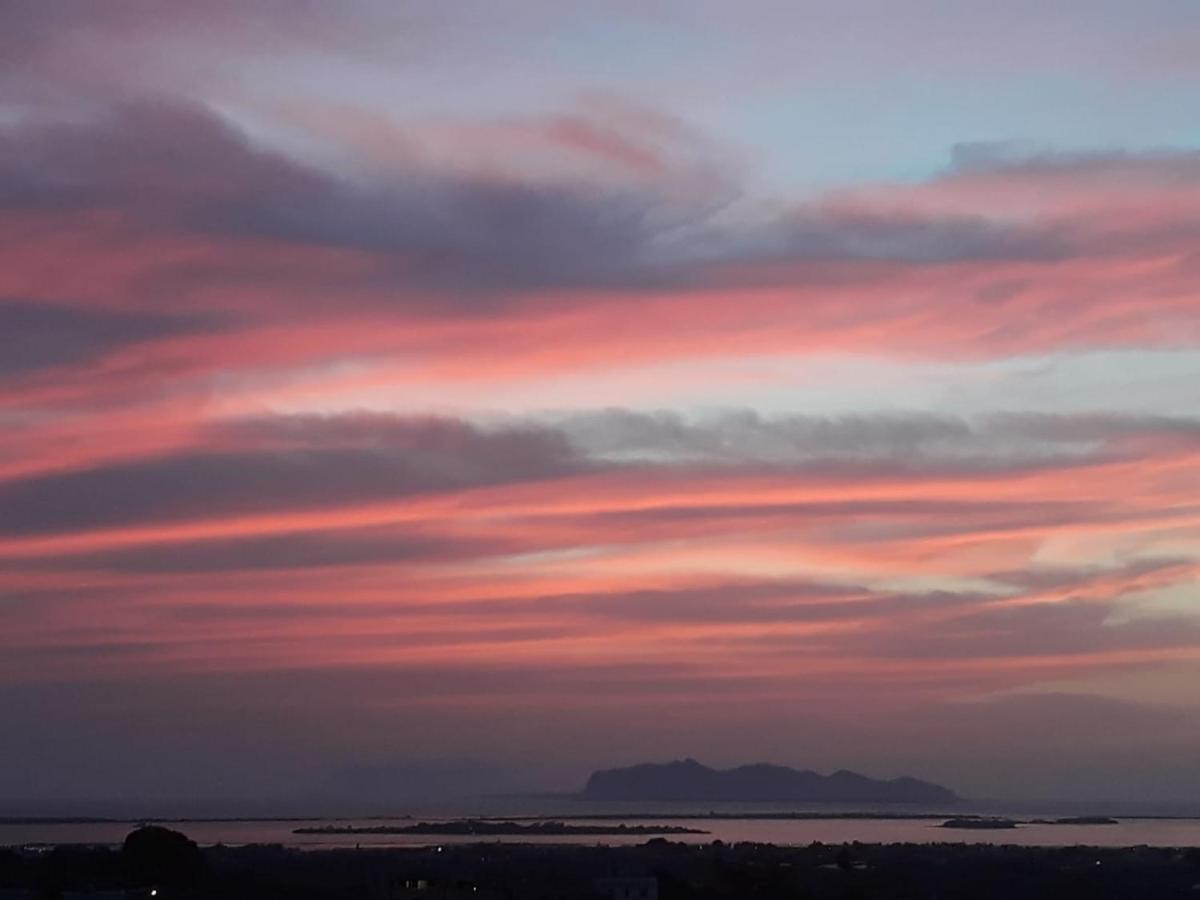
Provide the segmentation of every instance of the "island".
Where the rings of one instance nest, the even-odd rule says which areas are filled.
[[[1075,816],[1050,819],[1040,818],[1025,820],[1018,820],[1001,817],[977,816],[960,816],[947,819],[940,827],[966,829],[1011,829],[1023,825],[1080,825],[1084,826],[1101,825],[1114,825],[1119,824],[1118,820],[1105,816]]]
[[[845,769],[826,776],[810,770],[797,770],[784,766],[764,764],[745,765],[725,770],[713,769],[689,758],[662,764],[638,764],[630,767],[596,771],[589,778],[580,796],[585,799],[610,801],[759,802],[832,802],[935,804],[952,803],[960,799],[953,790],[908,776],[880,781]]]
[[[1001,829],[1016,829],[1019,823],[1015,820],[1006,818],[966,816],[947,819],[941,824],[941,828],[990,830]]]
[[[568,824],[560,821],[539,821],[527,823],[505,820],[467,819],[443,822],[423,822],[407,826],[389,825],[366,826],[332,825],[298,827],[292,831],[296,834],[325,835],[400,835],[479,836],[650,836],[694,834],[708,834],[702,830],[672,825],[629,825],[625,824],[603,825]]]
[[[1052,819],[1037,819],[1031,820],[1031,824],[1068,825],[1115,825],[1120,823],[1117,819],[1105,816],[1072,816]]]

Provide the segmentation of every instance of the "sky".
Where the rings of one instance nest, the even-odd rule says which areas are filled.
[[[928,778],[975,797],[1200,801],[1200,213],[1200,7],[1192,0],[954,0],[441,3],[410,0],[6,0],[0,4],[0,622],[0,797],[20,804],[338,797],[447,785],[474,790],[574,789],[592,768],[692,755],[716,766],[758,761]]]

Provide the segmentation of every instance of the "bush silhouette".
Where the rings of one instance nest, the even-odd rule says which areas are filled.
[[[159,826],[144,826],[130,833],[125,839],[122,850],[122,857],[127,873],[136,884],[143,885],[159,884],[170,885],[181,885],[190,883],[196,879],[203,867],[203,858],[197,845],[182,833]]]

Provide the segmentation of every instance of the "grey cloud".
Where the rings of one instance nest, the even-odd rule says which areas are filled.
[[[1184,557],[1150,557],[1135,559],[1116,566],[1037,566],[1021,570],[996,572],[989,575],[989,579],[1029,591],[1051,590],[1067,588],[1084,589],[1098,580],[1131,577],[1157,573],[1163,574],[1196,567],[1197,562]]]
[[[200,105],[159,99],[136,102],[101,110],[75,120],[9,125],[0,134],[0,204],[11,209],[80,209],[121,204],[148,217],[182,213],[185,222],[200,223],[251,212],[266,200],[283,202],[292,194],[300,201],[327,199],[323,194],[337,187],[333,180],[275,154],[254,148],[244,137]]]
[[[754,278],[755,263],[869,260],[901,264],[994,259],[1046,260],[1073,253],[1071,241],[1045,229],[1004,225],[979,217],[886,216],[814,206],[754,225],[721,225],[719,214],[740,192],[732,182],[720,198],[679,199],[695,192],[613,187],[555,182],[490,179],[415,169],[384,181],[358,182],[297,161],[253,143],[206,108],[159,99],[104,109],[74,123],[11,125],[0,132],[0,205],[16,209],[116,208],[149,229],[181,229],[231,240],[254,236],[290,244],[362,251],[375,260],[373,279],[384,285],[419,286],[439,292],[441,301],[489,308],[498,294],[557,287],[634,288],[704,285],[716,266],[729,278]],[[231,261],[226,272],[214,261],[203,277],[254,278]],[[198,278],[197,273],[167,270],[154,281],[161,288]],[[277,270],[258,277],[287,278]]]
[[[1200,150],[1167,148],[1136,151],[1119,150],[1063,151],[1024,141],[1001,141],[997,142],[964,142],[953,146],[947,175],[1014,173],[1049,176],[1068,174],[1106,176],[1144,176],[1160,184],[1184,184],[1200,182]]]
[[[577,415],[564,420],[564,428],[578,445],[603,458],[709,462],[756,460],[781,463],[823,458],[870,459],[909,453],[938,442],[971,438],[971,428],[965,421],[925,414],[906,416],[856,416],[829,418],[803,416],[767,417],[752,411],[739,411],[689,419],[672,412],[638,413],[616,409],[598,413]]]
[[[1184,416],[1117,414],[1094,412],[1069,414],[1012,413],[995,415],[989,419],[997,429],[1057,442],[1087,441],[1103,441],[1128,437],[1152,437],[1165,439],[1200,440],[1200,419]]]
[[[1001,225],[987,220],[983,211],[977,216],[948,216],[936,218],[860,213],[804,212],[776,223],[765,233],[762,251],[769,257],[794,260],[855,259],[915,263],[934,263],[967,260],[1000,260],[1051,261],[1071,256],[1073,248],[1066,235],[1046,227]]]
[[[563,418],[562,427],[580,449],[598,458],[622,462],[647,462],[790,465],[829,463],[920,470],[928,467],[962,471],[1067,465],[1120,452],[1120,442],[1129,437],[1190,442],[1200,439],[1200,421],[1189,418],[1078,415],[1074,416],[1000,415],[972,419],[921,413],[831,417],[801,416],[768,417],[749,410],[689,418],[673,413],[637,413],[618,409]]]
[[[828,623],[846,620],[872,619],[925,609],[944,609],[978,602],[979,595],[932,592],[924,595],[877,592],[868,589],[800,582],[768,584],[729,584],[696,589],[648,590],[606,595],[570,595],[540,598],[521,605],[528,611],[536,604],[554,611],[631,623],[705,623],[709,624],[774,623],[787,624]],[[483,613],[485,604],[480,604],[476,614]]]
[[[149,574],[182,574],[309,569],[407,562],[435,562],[495,555],[521,549],[512,542],[499,538],[466,539],[418,533],[406,534],[379,528],[277,534],[261,537],[196,540],[179,543],[159,543],[130,549],[59,555],[49,558],[19,559],[13,564],[28,569],[47,568],[59,571],[74,569],[94,569],[109,572]],[[349,613],[340,607],[330,613],[341,618]]]
[[[176,454],[0,483],[0,533],[12,535],[48,533],[139,522],[175,521],[197,516],[324,507],[484,485],[546,480],[580,472],[619,468],[653,477],[699,477],[737,470],[783,478],[923,478],[931,474],[976,474],[1072,467],[1130,452],[1122,442],[1131,435],[1152,442],[1137,452],[1152,453],[1155,440],[1195,441],[1200,433],[1181,418],[1165,430],[1158,421],[1115,419],[1074,425],[1067,418],[1030,429],[1025,419],[968,420],[927,416],[765,418],[746,412],[701,420],[617,412],[571,417],[556,424],[524,423],[489,429],[454,420],[385,416],[275,417],[217,426],[201,438],[207,446]],[[972,513],[994,524],[1054,521],[1107,514],[1086,504],[956,506],[957,515]],[[929,515],[932,507],[859,507],[859,514]],[[642,513],[642,522],[703,517],[705,510]],[[786,516],[806,510],[791,507],[766,513]],[[727,517],[737,512],[715,511],[709,514]]]
[[[219,623],[243,626],[322,621],[403,623],[433,617],[445,624],[443,631],[423,633],[422,640],[498,640],[497,626],[511,631],[506,636],[519,639],[528,635],[521,629],[542,629],[549,618],[551,634],[577,633],[611,625],[776,623],[780,624],[833,623],[846,620],[879,623],[895,616],[963,612],[994,599],[995,595],[951,591],[895,592],[860,586],[803,581],[733,582],[694,587],[602,592],[575,592],[516,597],[500,595],[448,602],[438,597],[435,588],[424,598],[326,603],[290,603],[287,584],[272,586],[259,582],[258,589],[278,596],[275,601],[214,599],[210,602],[182,601],[141,613],[167,622],[174,628]],[[207,571],[210,562],[245,572],[301,564],[290,553],[280,562],[270,546],[260,551],[256,541],[247,541],[244,553],[228,558],[179,546],[140,549],[137,553],[97,554],[85,559],[101,566],[127,572],[123,562],[139,573]],[[311,566],[348,563],[334,550],[316,554]],[[154,594],[155,586],[126,589],[129,601],[140,605],[139,596]],[[389,556],[381,551],[380,559],[402,560],[408,547],[400,540]],[[46,595],[40,603],[50,606],[63,606],[62,599]],[[124,644],[123,652],[153,650],[152,643],[139,647]],[[12,611],[27,620],[39,610]],[[260,565],[255,555],[261,552],[267,557]]]
[[[689,526],[757,527],[798,526],[819,526],[825,536],[836,536],[849,542],[888,535],[911,538],[941,534],[966,533],[977,528],[992,531],[1111,519],[1115,515],[1107,505],[1096,502],[1041,500],[1006,502],[864,500],[849,502],[819,502],[783,504],[684,505],[602,512],[575,518],[558,516],[558,521],[581,526],[587,524],[633,528],[641,535],[684,533]],[[861,482],[872,476],[884,478],[910,477],[910,473],[894,467],[890,472],[881,466],[872,471],[851,467],[819,469],[812,467],[777,472],[782,478],[788,474],[811,477],[824,475],[834,478],[857,477]]]
[[[486,431],[456,421],[431,419],[402,422],[392,429],[389,440],[379,447],[366,448],[322,442],[286,449],[195,451],[0,484],[0,535],[30,535],[142,522],[170,522],[194,517],[321,507],[411,496],[440,490],[543,479],[579,471],[583,466],[560,435],[540,428],[516,428]]]
[[[53,305],[13,299],[0,299],[0,375],[15,375],[53,366],[77,363],[124,346],[213,329],[219,325],[214,317],[178,316],[123,312]]]
[[[159,100],[126,105],[82,122],[8,128],[0,136],[0,206],[18,209],[63,209],[117,206],[152,228],[184,229],[225,238],[260,237],[298,244],[360,250],[375,254],[396,284],[418,284],[460,292],[567,285],[654,284],[666,276],[666,266],[649,252],[658,239],[698,212],[664,205],[654,196],[625,191],[454,176],[419,170],[386,183],[358,184],[254,146],[243,136],[204,108]]]
[[[171,614],[186,619],[231,618],[266,621],[332,617],[425,616],[432,613],[451,618],[462,617],[465,622],[487,621],[495,618],[518,621],[522,616],[557,615],[578,621],[597,618],[630,621],[733,621],[742,618],[782,619],[805,614],[796,610],[811,608],[814,617],[863,595],[862,589],[808,582],[738,582],[691,588],[606,592],[578,592],[515,597],[499,595],[446,603],[429,598],[426,602],[340,604],[336,607],[282,604],[190,605],[173,608]]]

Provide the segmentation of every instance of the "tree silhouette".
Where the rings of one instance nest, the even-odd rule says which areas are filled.
[[[122,850],[122,858],[129,877],[138,885],[184,885],[193,882],[203,869],[203,858],[197,845],[182,833],[159,826],[144,826],[130,833],[125,839]]]

